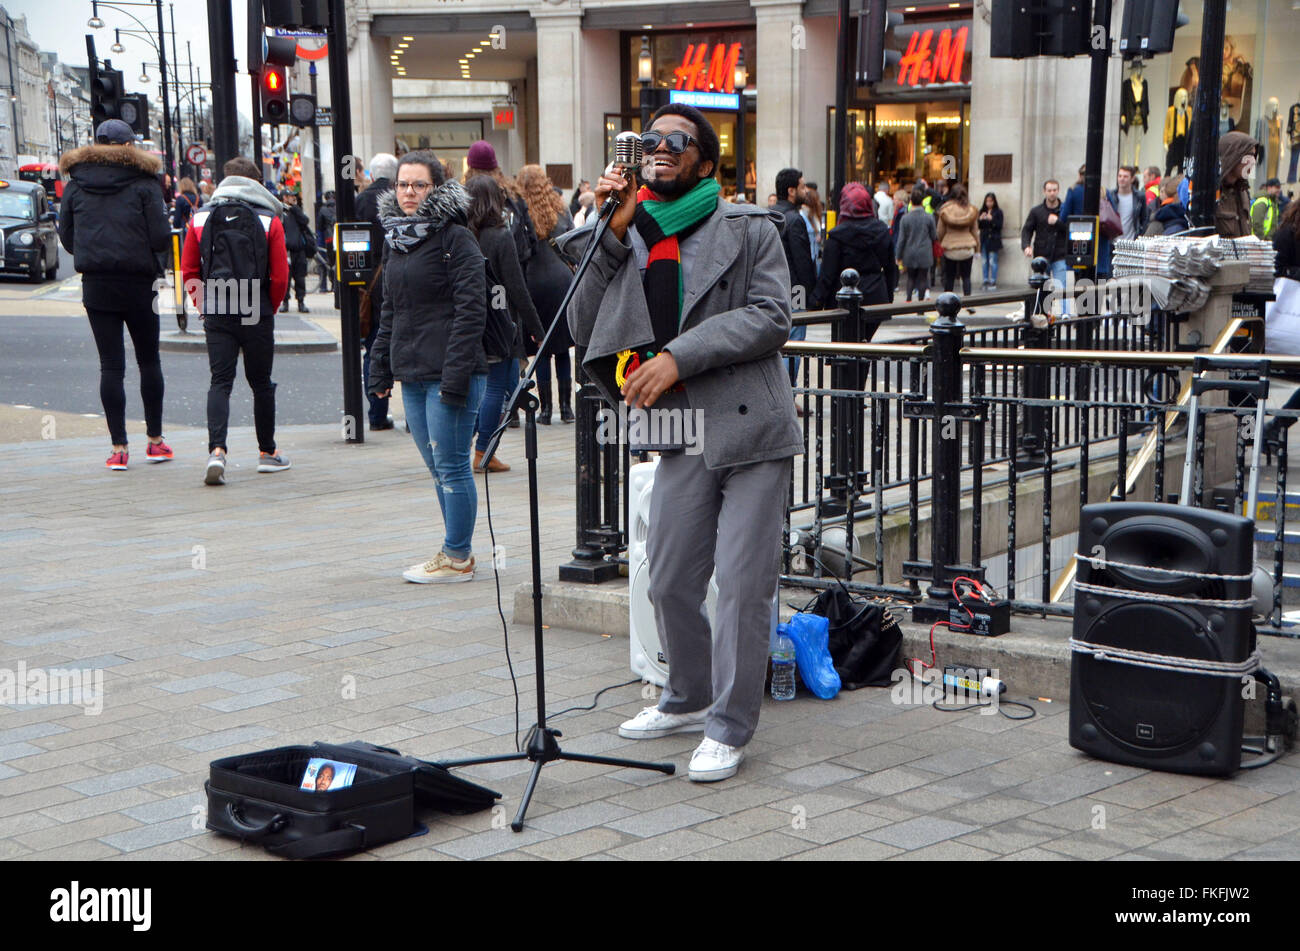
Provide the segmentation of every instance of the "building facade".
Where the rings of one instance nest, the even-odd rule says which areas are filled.
[[[677,99],[700,105],[715,125],[723,145],[719,179],[730,191],[743,164],[746,195],[764,202],[781,168],[796,166],[827,195],[832,182],[838,3],[833,0],[702,0],[669,3],[640,0],[355,0],[355,38],[350,47],[355,145],[361,155],[428,146],[456,161],[476,138],[488,139],[508,173],[529,161],[545,165],[562,189],[596,177],[607,163],[614,134],[640,127],[642,50],[649,54],[651,103]],[[871,87],[854,81],[856,63],[849,63],[847,178],[867,182],[946,178],[966,183],[975,201],[993,191],[1005,215],[1002,285],[1014,286],[1028,275],[1019,246],[1020,225],[1041,196],[1044,179],[1055,178],[1065,188],[1074,183],[1085,155],[1088,58],[1008,60],[990,58],[990,0],[926,3],[889,0],[903,20],[886,42],[901,58]],[[1265,144],[1258,178],[1296,179],[1289,116],[1300,99],[1300,15],[1296,0],[1233,0],[1228,16],[1224,85],[1229,121]],[[1179,172],[1181,114],[1176,108],[1167,133],[1169,111],[1194,84],[1201,28],[1199,4],[1182,4],[1192,21],[1176,32],[1173,52],[1148,59],[1138,79],[1117,54],[1110,61],[1103,182],[1112,188],[1120,164]],[[741,55],[748,75],[743,95],[735,89],[732,66]],[[1111,22],[1122,23],[1123,2],[1114,0]],[[744,156],[737,156],[738,125],[744,121]],[[1146,122],[1120,121],[1127,108]],[[1145,109],[1130,101],[1145,96]]]
[[[38,45],[29,34],[25,15],[13,19],[13,37],[12,54],[16,57],[17,92],[21,117],[17,150],[20,156],[27,156],[34,160],[43,160],[52,156],[52,145],[49,96]]]

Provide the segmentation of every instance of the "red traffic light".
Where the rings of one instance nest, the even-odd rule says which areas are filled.
[[[261,117],[265,121],[278,124],[285,118],[288,108],[288,88],[287,73],[284,67],[268,67],[263,68],[261,79],[260,94]]]

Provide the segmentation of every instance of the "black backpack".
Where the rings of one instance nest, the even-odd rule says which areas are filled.
[[[260,319],[263,299],[269,297],[269,259],[267,235],[257,212],[251,207],[241,202],[226,202],[211,208],[202,232],[200,244],[201,276],[204,282],[204,316],[233,316]],[[255,299],[250,296],[247,289],[255,286],[260,289]]]
[[[521,267],[535,255],[538,244],[538,239],[525,203],[520,199],[508,198],[505,209],[508,227],[514,240]]]

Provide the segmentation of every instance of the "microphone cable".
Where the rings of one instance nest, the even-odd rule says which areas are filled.
[[[511,659],[507,621],[504,614],[501,591],[500,572],[496,555],[497,549],[493,524],[490,491],[490,474],[485,467],[483,472],[486,513],[492,549],[491,557],[496,594],[496,604],[501,623],[507,666],[512,686],[514,698],[514,740],[516,752],[521,752],[519,736],[520,724],[519,692],[516,676]]]

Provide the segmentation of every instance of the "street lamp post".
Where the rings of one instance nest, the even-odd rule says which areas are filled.
[[[745,138],[747,114],[747,106],[745,96],[745,90],[747,83],[747,72],[744,61],[743,46],[739,52],[734,75],[734,83],[738,100],[736,135],[736,158],[737,166],[736,179],[738,196],[744,195],[747,187],[746,176],[747,167]]]
[[[653,58],[650,47],[650,41],[648,35],[642,35],[641,40],[641,48],[638,58],[638,80],[640,84],[639,97],[641,117],[641,130],[643,134],[647,131],[650,123],[650,105],[649,92],[653,79]]]
[[[92,17],[87,24],[93,29],[103,28],[104,22],[99,16],[99,5],[115,10],[127,16],[148,33],[148,26],[124,7],[153,7],[156,13],[157,23],[157,42],[149,41],[157,53],[161,79],[161,89],[163,113],[164,152],[166,168],[169,175],[174,177],[176,169],[173,160],[173,145],[171,137],[170,105],[169,101],[165,33],[163,21],[162,0],[151,0],[151,2],[131,2],[131,0],[118,0],[114,3],[103,0],[92,0]],[[166,198],[171,199],[170,188]]]

